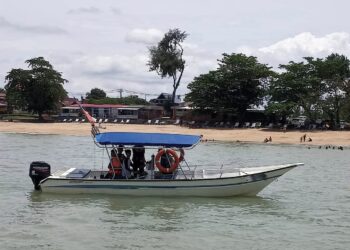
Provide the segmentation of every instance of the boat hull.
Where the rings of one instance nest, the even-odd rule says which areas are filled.
[[[301,164],[290,164],[288,165],[283,165],[275,169],[264,171],[256,171],[252,174],[248,174],[232,177],[225,177],[215,178],[167,180],[162,179],[144,180],[121,180],[99,179],[80,179],[54,178],[50,177],[42,181],[40,189],[44,192],[74,194],[107,194],[116,195],[139,196],[162,196],[166,197],[179,196],[214,197],[243,196],[254,196],[279,177]]]

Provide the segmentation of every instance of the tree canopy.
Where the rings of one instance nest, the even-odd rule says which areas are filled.
[[[259,63],[256,57],[232,53],[234,54],[223,54],[223,58],[217,61],[220,63],[218,69],[194,78],[194,79],[188,86],[190,93],[186,95],[185,100],[191,102],[193,107],[202,111],[208,112],[226,111],[238,115],[242,120],[248,107],[261,102],[265,89],[267,83],[270,77],[274,75],[274,72],[267,65]]]
[[[137,96],[126,96],[128,97],[116,98],[112,98],[108,97],[101,99],[88,99],[88,103],[93,104],[114,104],[133,105],[147,105],[149,104],[146,100],[142,99]]]
[[[317,59],[314,63],[317,70],[318,74],[322,81],[322,95],[320,99],[320,105],[327,118],[330,119],[335,126],[339,125],[340,119],[340,115],[342,111],[342,108],[346,106],[346,103],[350,103],[349,89],[350,91],[350,62],[348,58],[343,55],[336,54],[332,54],[323,59]]]
[[[281,65],[278,67],[284,71],[272,80],[269,90],[270,97],[267,112],[276,114],[284,120],[293,114],[300,114],[301,109],[310,119],[315,118],[316,120],[317,101],[322,93],[320,83],[320,79],[317,74],[317,72],[313,64],[313,58],[305,58],[306,63],[302,62],[298,63],[292,61],[285,65]]]
[[[28,65],[28,69],[13,69],[6,75],[5,79],[6,83],[5,88],[8,105],[15,108],[20,108],[31,112],[38,113],[40,119],[42,119],[42,114],[47,111],[57,110],[60,104],[67,95],[66,91],[64,90],[63,85],[67,80],[63,79],[61,73],[56,71],[51,64],[42,57],[37,57],[25,61]]]
[[[308,57],[304,58],[305,62],[291,62],[285,65],[279,65],[283,71],[271,83],[269,90],[270,97],[267,110],[268,112],[276,114],[281,117],[285,117],[293,115],[304,114],[308,116],[311,120],[315,120],[321,118],[331,121],[332,125],[337,126],[342,116],[345,119],[350,107],[350,63],[349,59],[342,55],[336,54],[332,54],[323,59]]]
[[[94,99],[99,100],[97,99],[102,99],[106,98],[106,94],[104,90],[98,88],[94,88],[92,89],[91,90],[91,91],[86,93],[86,99]]]
[[[183,54],[184,50],[182,44],[182,43],[186,38],[188,36],[186,32],[183,32],[178,29],[171,29],[164,35],[163,39],[159,42],[157,46],[153,46],[149,48],[150,57],[147,64],[150,71],[156,71],[161,78],[168,77],[172,78],[173,84],[172,103],[174,103],[176,92],[180,84],[181,80],[185,67],[185,61],[183,58]]]

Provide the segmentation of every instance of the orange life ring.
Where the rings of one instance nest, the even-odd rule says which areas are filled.
[[[170,149],[161,149],[157,154],[155,158],[155,162],[156,166],[162,173],[166,174],[171,173],[176,170],[179,164],[179,158],[174,150]],[[160,161],[163,154],[169,154],[173,157],[174,161],[173,163],[172,161],[170,168],[165,168],[167,167],[162,166]]]

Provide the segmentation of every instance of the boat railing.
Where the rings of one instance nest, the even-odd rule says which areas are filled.
[[[218,178],[222,178],[228,176],[226,175],[234,176],[238,176],[244,175],[248,174],[246,173],[239,168],[235,168],[229,167],[222,165],[218,168],[214,168],[210,169],[206,168],[203,168],[199,165],[189,165],[187,164],[185,169],[183,166],[179,166],[179,169],[178,169],[176,178],[183,179],[195,179],[209,177]]]

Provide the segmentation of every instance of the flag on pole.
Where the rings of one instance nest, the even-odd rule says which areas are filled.
[[[95,119],[85,110],[77,99],[76,100],[76,101],[84,115],[91,125],[92,126],[96,125],[95,124]]]
[[[95,125],[95,121],[93,117],[81,106],[81,109],[86,118],[90,123],[93,127]]]

